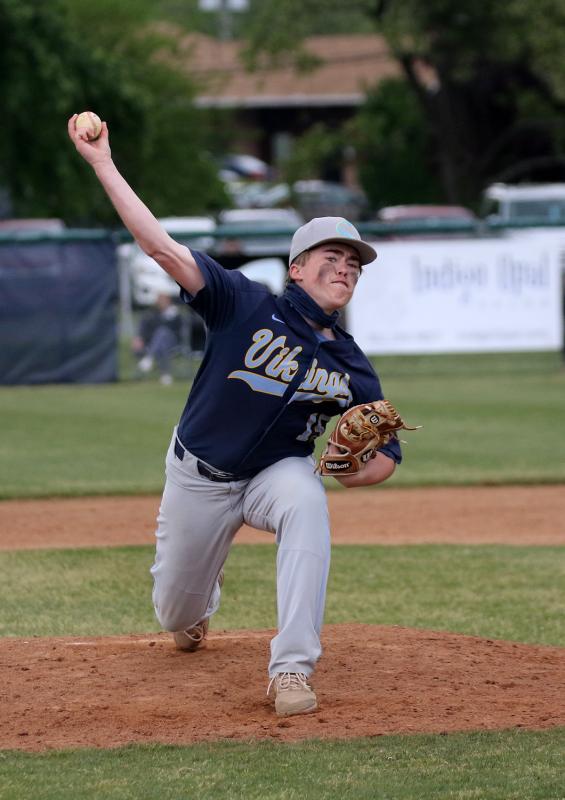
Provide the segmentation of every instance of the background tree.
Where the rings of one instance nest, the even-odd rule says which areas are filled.
[[[371,22],[373,29],[386,37],[392,53],[403,67],[405,78],[421,110],[422,137],[429,137],[430,147],[424,144],[423,151],[432,155],[424,169],[436,169],[443,197],[451,202],[476,203],[482,188],[494,179],[523,179],[552,180],[565,178],[565,124],[565,67],[562,56],[565,33],[565,7],[560,0],[512,0],[462,4],[457,0],[350,0],[348,11]],[[248,21],[249,60],[256,65],[265,54],[279,61],[291,58],[304,65],[302,40],[330,18],[343,19],[342,0],[262,0],[260,12]],[[413,163],[408,146],[405,162]]]
[[[436,155],[426,120],[417,99],[407,84],[401,80],[389,79],[370,92],[359,112],[346,126],[344,139],[355,147],[360,181],[372,208],[407,203],[433,203],[444,198],[444,194],[436,166]]]
[[[0,92],[3,108],[3,124],[0,129],[0,185],[7,189],[15,216],[58,216],[73,224],[110,223],[117,220],[96,181],[79,158],[74,157],[66,137],[66,120],[75,110],[94,109],[111,125],[113,156],[157,214],[194,213],[223,205],[226,200],[210,151],[210,128],[206,115],[192,106],[193,88],[174,66],[176,37],[157,32],[152,23],[151,4],[143,0],[123,0],[118,4],[105,0],[90,4],[71,0],[51,0],[48,4],[30,0],[0,0]]]
[[[373,18],[381,25],[395,54],[402,64],[408,81],[419,101],[433,134],[444,192],[449,200],[472,202],[485,184],[497,179],[555,180],[565,175],[564,145],[565,141],[562,49],[564,40],[565,7],[557,0],[508,0],[504,3],[488,2],[462,5],[454,0],[436,0],[423,4],[410,0],[402,3],[393,1],[374,5]]]
[[[291,184],[299,180],[315,179],[321,176],[327,179],[339,180],[339,174],[332,174],[332,170],[339,172],[341,157],[344,145],[344,134],[342,130],[335,130],[322,123],[316,123],[305,134],[296,141],[288,158],[281,166],[282,179]]]
[[[355,144],[363,166],[362,177],[375,203],[399,198],[415,201],[436,199],[476,204],[483,187],[494,180],[565,180],[565,66],[562,55],[565,32],[565,7],[560,0],[511,0],[461,4],[460,0],[351,0],[346,6],[339,0],[250,0],[250,11],[233,20],[249,39],[248,62],[256,65],[263,59],[292,60],[303,69],[314,65],[300,45],[308,34],[375,31],[384,35],[404,71],[405,80],[374,88],[355,123],[342,131],[311,132],[301,150],[327,160],[327,148],[335,150],[340,139]],[[212,156],[226,147],[231,127],[193,106],[194,87],[178,68],[179,33],[156,23],[167,17],[176,23],[211,32],[213,18],[198,11],[198,0],[97,0],[96,4],[77,0],[0,0],[0,87],[4,122],[0,130],[0,189],[7,189],[16,215],[62,215],[69,223],[113,222],[115,218],[97,183],[67,148],[64,120],[74,111],[92,107],[111,123],[114,157],[157,214],[201,212],[227,203]]]

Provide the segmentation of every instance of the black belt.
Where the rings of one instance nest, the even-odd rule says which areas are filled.
[[[197,467],[199,474],[208,479],[217,482],[231,482],[246,479],[251,475],[239,476],[219,470],[213,468],[201,461],[197,459]],[[175,439],[174,451],[177,458],[182,461],[184,459],[185,449],[180,442],[178,438]]]
[[[241,479],[232,474],[217,470],[212,468],[200,460],[197,460],[197,468],[200,475],[212,481],[221,482],[231,482]]]

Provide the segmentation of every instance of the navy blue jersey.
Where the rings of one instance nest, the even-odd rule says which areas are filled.
[[[208,330],[204,356],[178,426],[178,436],[182,444],[197,457],[218,469],[239,475],[251,475],[285,457],[310,455],[313,451],[315,439],[323,432],[328,421],[351,406],[380,399],[383,395],[379,380],[369,361],[348,333],[336,326],[336,340],[321,339],[297,311],[282,297],[274,297],[265,286],[249,280],[237,271],[227,271],[206,254],[192,251],[206,284],[194,297],[181,288],[181,296],[203,319]],[[381,451],[399,463],[402,458],[398,441],[394,439]]]

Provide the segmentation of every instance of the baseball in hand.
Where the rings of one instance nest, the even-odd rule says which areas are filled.
[[[79,133],[89,141],[94,141],[99,137],[102,129],[102,123],[99,117],[94,112],[86,111],[78,115],[75,122],[75,127],[78,133]]]

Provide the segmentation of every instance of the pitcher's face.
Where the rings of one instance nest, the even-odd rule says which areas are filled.
[[[355,248],[341,242],[327,242],[316,247],[309,251],[306,261],[301,266],[295,262],[291,265],[289,272],[290,278],[303,288],[318,304],[327,314],[344,307],[348,303],[352,296],[361,272],[359,253]]]

